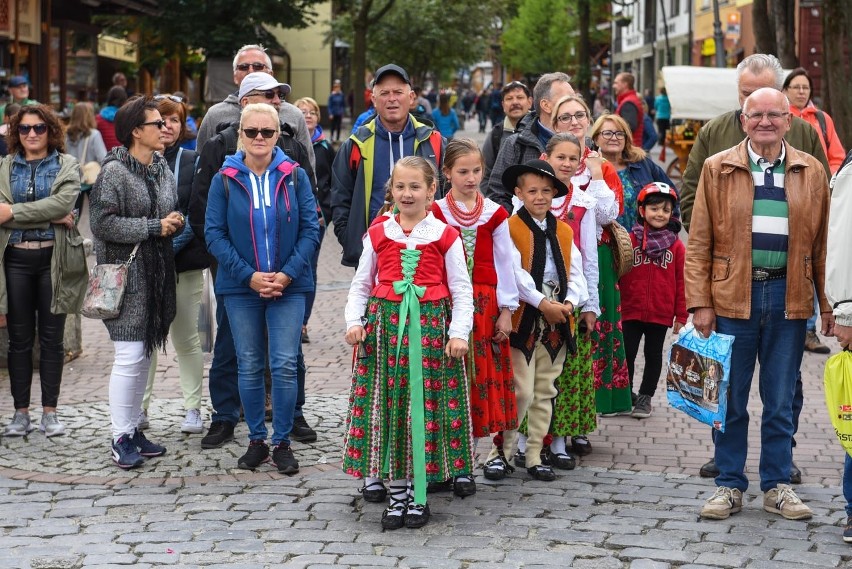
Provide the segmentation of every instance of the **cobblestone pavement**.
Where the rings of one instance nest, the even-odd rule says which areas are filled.
[[[59,411],[69,435],[47,439],[37,431],[24,438],[0,438],[0,568],[121,567],[415,567],[476,569],[549,566],[651,569],[674,567],[747,567],[751,568],[852,567],[852,550],[839,539],[844,503],[839,487],[843,456],[827,418],[821,388],[824,357],[806,353],[803,369],[806,398],[794,458],[805,474],[797,492],[814,509],[814,518],[806,522],[787,521],[763,511],[757,483],[746,493],[744,511],[723,522],[700,521],[696,513],[714,485],[697,476],[697,468],[711,456],[709,430],[668,407],[663,389],[655,395],[653,417],[640,421],[628,417],[604,418],[591,438],[596,451],[553,483],[535,482],[519,471],[497,484],[478,478],[479,493],[463,501],[448,494],[430,495],[433,520],[423,529],[382,533],[379,522],[383,505],[365,503],[355,491],[359,484],[339,471],[351,356],[343,341],[342,307],[353,270],[339,265],[340,249],[331,235],[322,246],[318,297],[309,328],[311,343],[304,345],[309,368],[306,416],[319,433],[318,443],[292,446],[301,466],[300,474],[286,478],[268,466],[251,473],[234,468],[247,443],[245,425],[238,426],[236,440],[221,449],[201,451],[198,436],[179,434],[184,409],[173,355],[161,356],[151,409],[149,437],[165,444],[170,452],[129,473],[111,466],[109,454],[108,378],[113,350],[102,323],[83,319],[84,354],[66,366]],[[759,430],[752,428],[747,474],[756,481]],[[0,397],[0,414],[5,422],[12,414],[11,399]],[[760,417],[757,388],[752,392],[752,417]],[[9,393],[7,373],[0,371],[0,393]],[[203,416],[209,425],[209,401],[205,384]],[[32,402],[41,401],[36,381]],[[37,405],[32,411],[36,422],[41,414]]]

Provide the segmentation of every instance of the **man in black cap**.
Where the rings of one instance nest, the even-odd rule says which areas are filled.
[[[334,231],[343,248],[342,265],[356,267],[362,251],[362,237],[384,203],[385,185],[396,161],[405,156],[420,156],[433,163],[440,174],[445,141],[436,129],[421,122],[408,112],[415,97],[407,71],[396,65],[390,64],[377,69],[372,85],[372,99],[376,113],[375,117],[357,129],[343,144],[338,152],[332,167],[332,204]],[[436,200],[443,196],[440,185]]]
[[[548,432],[552,413],[552,400],[557,394],[554,382],[561,372],[569,349],[573,344],[572,316],[575,307],[584,304],[588,298],[587,282],[583,275],[581,256],[573,242],[573,231],[569,225],[557,219],[550,211],[553,198],[567,195],[569,189],[556,176],[550,164],[537,159],[508,167],[501,175],[506,191],[512,191],[524,204],[508,221],[510,235],[514,244],[513,257],[521,304],[512,317],[513,330],[510,336],[511,353],[519,426],[526,415],[528,430],[526,464],[528,473],[536,480],[551,481],[557,478],[550,465],[542,465],[540,455],[544,439]],[[484,476],[490,480],[501,480],[512,469],[505,457],[514,453],[519,431],[515,430],[503,431],[503,446],[494,445],[484,467]]]
[[[29,83],[25,76],[13,76],[9,81],[8,89],[10,96],[9,100],[7,104],[17,104],[23,106],[33,104],[37,104],[37,101],[29,98]],[[0,117],[2,117],[5,110],[5,103],[0,109]]]

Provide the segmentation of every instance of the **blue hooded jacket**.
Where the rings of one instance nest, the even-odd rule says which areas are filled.
[[[315,200],[308,177],[303,168],[298,168],[298,179],[294,189],[293,173],[298,165],[275,146],[271,163],[263,176],[257,176],[244,164],[245,153],[241,151],[226,158],[222,168],[212,181],[209,192],[205,224],[205,237],[209,252],[215,256],[219,264],[215,285],[217,294],[237,294],[254,293],[248,285],[254,272],[282,272],[293,280],[283,293],[303,293],[313,291],[314,283],[311,268],[311,259],[319,245],[319,229]],[[225,190],[225,177],[229,186]]]

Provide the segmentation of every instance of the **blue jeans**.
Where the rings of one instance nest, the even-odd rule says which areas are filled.
[[[850,457],[848,453],[845,453],[845,462],[842,483],[843,495],[847,502],[845,510],[847,516],[852,516],[852,457]]]
[[[817,295],[815,289],[814,294],[814,313],[807,321],[807,330],[815,332],[817,325],[817,321],[820,315],[820,308]]]
[[[225,307],[225,301],[223,296],[217,294],[216,320],[217,328],[214,345],[213,358],[209,372],[209,390],[213,410],[212,421],[223,421],[236,425],[240,418],[240,397],[237,378],[237,360],[231,328]]]
[[[303,325],[307,325],[311,315],[316,295],[317,279],[317,271],[321,244],[325,233],[325,223],[320,224],[319,237],[320,246],[317,247],[311,261],[311,265],[314,282],[314,287],[312,291],[306,294],[306,300],[305,313]]]
[[[232,329],[237,357],[239,391],[250,440],[266,440],[267,432],[265,421],[265,386],[264,375],[268,350],[272,382],[273,434],[271,440],[272,444],[289,443],[298,391],[297,372],[301,341],[301,323],[304,315],[305,293],[289,293],[275,300],[262,299],[255,292],[242,294],[225,295],[225,304]]]
[[[796,381],[803,354],[806,319],[789,320],[785,318],[786,278],[751,283],[751,314],[749,319],[717,318],[717,331],[735,336],[731,361],[730,383],[725,432],[715,435],[715,460],[721,474],[715,479],[716,485],[747,491],[748,482],[744,472],[748,448],[748,430],[749,416],[747,407],[756,359],[760,362],[759,391],[763,406],[761,429],[762,446],[759,464],[760,488],[765,492],[781,483],[789,484],[792,459],[793,407]]]

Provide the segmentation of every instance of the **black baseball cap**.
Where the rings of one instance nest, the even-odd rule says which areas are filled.
[[[406,83],[410,86],[411,82],[409,76],[405,70],[399,66],[394,64],[389,64],[379,68],[376,72],[372,84],[373,87],[380,82],[383,77],[389,74],[397,75]]]
[[[535,159],[522,164],[513,165],[506,169],[502,176],[503,187],[512,192],[517,185],[517,181],[520,176],[527,173],[531,173],[551,179],[557,191],[556,197],[562,197],[568,195],[568,189],[566,185],[556,177],[555,173],[552,167],[548,162],[539,159]]]

